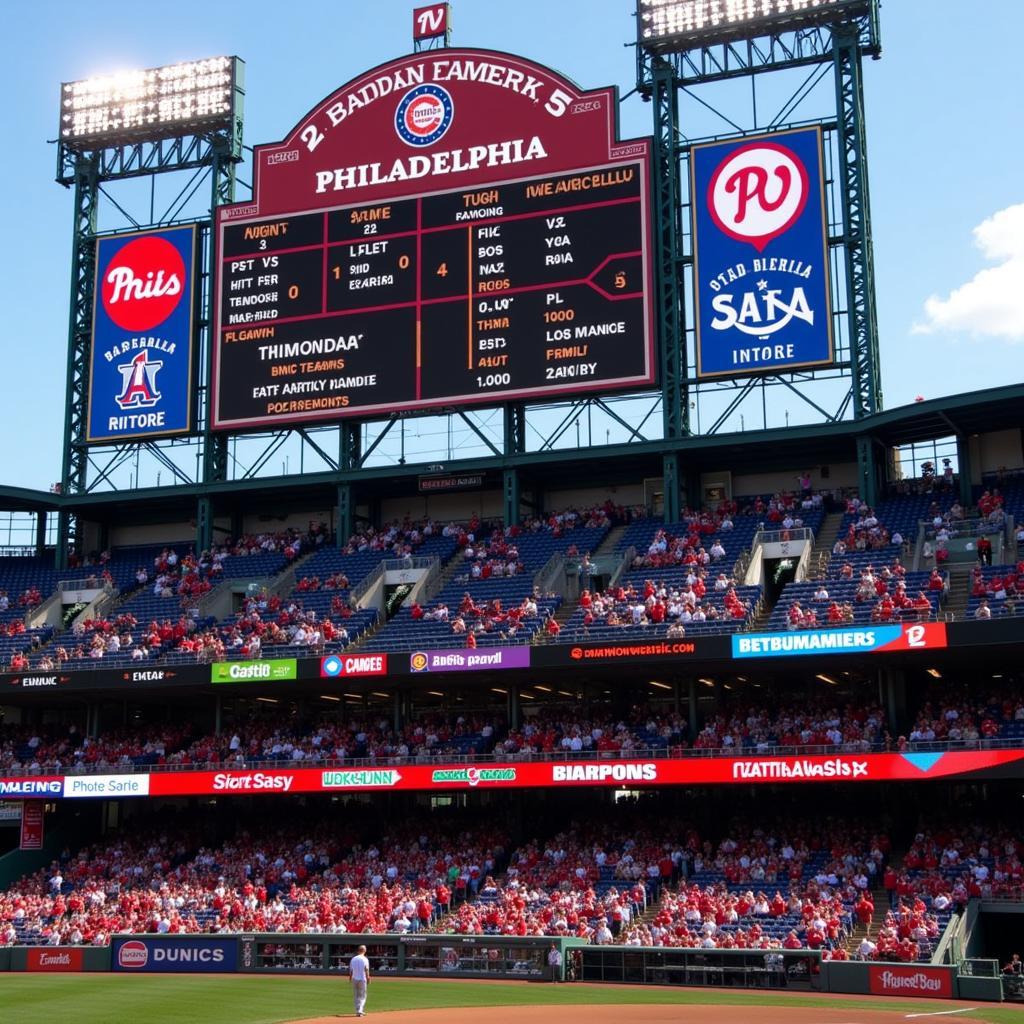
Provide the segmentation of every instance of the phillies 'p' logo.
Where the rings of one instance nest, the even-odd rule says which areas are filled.
[[[808,173],[802,161],[793,151],[782,145],[762,140],[734,151],[716,169],[709,183],[707,202],[712,217],[719,229],[735,240],[750,243],[761,253],[771,240],[785,233],[800,217],[806,205],[809,189]]]
[[[178,249],[166,239],[152,236],[143,236],[130,241],[121,248],[107,266],[100,284],[103,307],[112,321],[125,331],[140,332],[153,329],[166,320],[175,310],[184,292],[185,278],[184,261]]]

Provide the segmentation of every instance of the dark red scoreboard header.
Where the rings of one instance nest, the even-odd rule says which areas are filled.
[[[214,426],[221,429],[263,427],[393,411],[637,388],[655,382],[648,140],[617,140],[616,93],[611,87],[586,93],[545,67],[494,51],[445,49],[406,57],[369,71],[327,98],[303,119],[283,142],[255,149],[253,200],[218,210],[216,268],[218,340],[214,352]]]

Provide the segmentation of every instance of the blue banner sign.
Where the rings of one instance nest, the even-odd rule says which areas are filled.
[[[99,238],[96,243],[96,270],[89,386],[88,441],[99,443],[122,439],[158,437],[186,433],[192,429],[192,389],[194,282],[196,231],[193,225],[174,228]]]
[[[697,374],[701,377],[737,377],[825,365],[833,362],[833,337],[830,299],[821,129],[817,127],[773,133],[694,147],[690,156],[694,241]]]

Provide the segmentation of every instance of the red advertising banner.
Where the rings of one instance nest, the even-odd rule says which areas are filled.
[[[42,804],[23,800],[22,809],[20,843],[20,850],[38,850],[42,849],[44,837],[44,812],[46,807]]]
[[[83,950],[79,947],[30,947],[27,951],[26,970],[32,972],[76,972],[83,970]]]
[[[369,768],[313,768],[162,773],[149,775],[149,796],[161,796],[390,790],[436,790],[492,788],[534,788],[572,786],[637,786],[747,783],[912,781],[956,776],[1018,763],[1024,769],[1024,750],[914,754],[843,754],[812,756],[769,756],[553,762],[506,762],[481,765],[409,765]]]
[[[941,998],[953,998],[952,980],[952,967],[906,966],[882,964],[869,967],[869,980],[871,993],[876,995]]]

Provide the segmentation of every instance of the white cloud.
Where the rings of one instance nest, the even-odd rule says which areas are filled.
[[[999,264],[980,271],[969,281],[954,290],[945,298],[934,295],[924,302],[925,321],[913,324],[913,334],[966,333],[973,337],[996,337],[1011,341],[1024,341],[1024,204],[1017,204],[999,211],[973,229],[974,244],[988,260]]]

